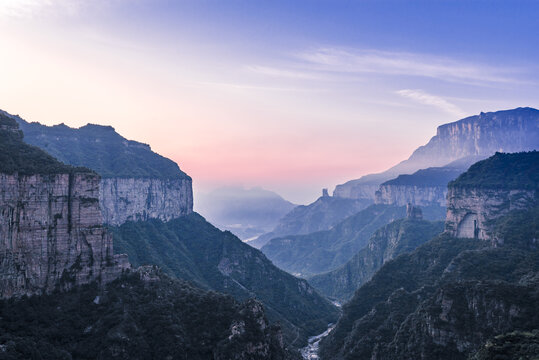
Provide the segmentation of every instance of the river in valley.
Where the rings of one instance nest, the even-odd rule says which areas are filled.
[[[301,349],[301,353],[304,360],[312,360],[319,359],[318,353],[320,341],[330,333],[334,328],[336,324],[329,324],[328,329],[324,332],[318,335],[309,338],[307,346]]]

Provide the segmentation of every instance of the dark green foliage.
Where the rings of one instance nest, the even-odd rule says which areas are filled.
[[[451,181],[457,178],[466,169],[459,169],[444,167],[430,167],[432,168],[422,169],[412,174],[408,174],[400,175],[396,178],[385,182],[381,185],[404,185],[419,186],[432,187],[441,186],[445,187]]]
[[[539,301],[539,252],[533,244],[533,238],[523,239],[530,235],[529,224],[537,221],[535,208],[525,212],[514,212],[499,220],[497,230],[504,235],[505,243],[492,248],[488,242],[469,239],[453,239],[444,234],[424,244],[412,253],[404,254],[385,264],[372,278],[357,291],[351,301],[343,307],[343,315],[334,331],[322,343],[322,354],[324,359],[361,358],[386,359],[464,359],[479,348],[489,338],[497,334],[517,329],[524,330],[539,328],[539,317],[536,313],[536,306]],[[514,242],[510,232],[515,232],[520,239]]]
[[[460,188],[477,188],[500,189],[524,189],[535,190],[539,189],[539,151],[530,151],[532,152],[510,153],[497,153],[488,159],[478,162],[473,165],[464,173],[455,180],[449,183],[449,187]]]
[[[164,223],[158,220],[125,223],[119,227],[111,227],[116,252],[128,254],[131,263],[135,266],[150,264],[157,265],[169,274],[179,278],[191,281],[205,288],[230,294],[237,299],[257,298],[263,303],[270,321],[281,321],[286,338],[296,346],[303,345],[308,337],[323,332],[329,323],[335,321],[338,315],[337,309],[312,289],[305,280],[298,279],[277,268],[259,251],[249,246],[227,231],[223,232],[213,226],[196,213]]]
[[[287,271],[302,277],[310,277],[336,269],[344,264],[367,245],[369,239],[376,230],[394,220],[405,217],[406,211],[405,207],[400,207],[393,205],[378,205],[372,205],[340,222],[329,230],[316,232],[309,234],[282,237],[273,239],[261,249],[276,265]],[[434,205],[421,208],[426,219],[435,220],[445,216],[445,208]]]
[[[305,277],[313,276],[333,270],[343,265],[352,258],[355,254],[366,246],[370,238],[376,230],[394,220],[405,217],[406,212],[405,207],[378,204],[372,205],[342,221],[329,230],[303,235],[289,236],[273,239],[261,249],[276,265],[289,272]],[[445,216],[445,208],[438,206],[421,207],[425,218],[434,220]]]
[[[493,231],[492,236],[499,241],[504,242],[509,242],[512,246],[535,247],[539,247],[539,206],[534,207],[526,210],[514,211],[506,216],[494,220],[492,225]]]
[[[517,331],[497,336],[490,340],[473,356],[468,360],[535,360],[539,359],[539,330],[536,329],[530,332]]]
[[[369,280],[376,271],[386,262],[400,255],[411,251],[443,231],[443,221],[431,222],[424,220],[417,220],[399,219],[377,230],[370,239],[368,245],[361,250],[343,266],[328,273],[318,275],[309,279],[310,283],[322,293],[327,296],[342,302],[347,301],[362,284]]]
[[[77,172],[87,172],[91,173],[91,170],[84,168],[76,168],[64,164],[37,147],[31,146],[23,142],[23,134],[18,129],[17,123],[12,119],[0,113],[0,173],[11,174],[18,173],[22,175],[28,175],[41,174],[46,175],[63,174]]]
[[[255,324],[262,314],[253,314],[251,310],[257,304],[247,303],[243,306],[229,296],[213,292],[206,292],[181,281],[171,279],[162,275],[150,275],[151,279],[143,280],[144,276],[137,273],[125,276],[100,290],[95,284],[82,286],[69,292],[0,301],[0,358],[5,359],[188,359],[233,359],[244,351],[248,345],[276,343],[278,330],[274,328],[261,329]],[[269,359],[291,359],[296,357],[283,348],[270,345]],[[229,340],[232,323],[245,322],[245,334]]]
[[[25,142],[38,147],[60,160],[71,165],[91,168],[104,177],[139,178],[160,178],[165,179],[188,178],[173,161],[153,152],[148,145],[125,139],[115,131],[113,127],[89,124],[78,129],[71,128],[63,124],[52,126],[45,126],[35,122],[29,123],[17,117],[15,117],[25,135]]]

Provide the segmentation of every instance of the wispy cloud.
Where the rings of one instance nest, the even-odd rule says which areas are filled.
[[[247,66],[246,70],[252,73],[273,77],[288,78],[297,79],[314,80],[318,80],[323,77],[319,74],[308,72],[299,71],[292,69],[283,69],[274,67],[262,66]]]
[[[316,88],[290,87],[283,87],[261,86],[252,84],[240,83],[214,82],[197,82],[193,84],[187,86],[200,87],[211,87],[216,89],[227,90],[257,90],[264,91],[287,92],[321,92],[325,91],[324,89]]]
[[[126,0],[0,0],[0,18],[12,18],[31,19],[46,16],[66,15],[70,16],[83,14],[89,9],[99,9],[108,7]]]
[[[320,71],[331,72],[366,73],[428,77],[446,81],[468,83],[512,83],[519,82],[514,76],[519,73],[517,69],[500,68],[482,64],[476,64],[449,58],[423,54],[374,50],[355,50],[335,48],[321,48],[300,53],[295,56],[304,62],[306,67]]]
[[[405,98],[407,98],[419,103],[435,107],[441,110],[450,114],[455,115],[459,117],[463,117],[464,113],[459,107],[441,97],[427,93],[422,90],[405,89],[395,92],[399,95]]]

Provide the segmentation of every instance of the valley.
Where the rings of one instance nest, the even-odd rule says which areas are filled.
[[[258,189],[221,190],[205,200],[206,212],[225,223],[256,224],[266,233],[247,243],[234,234],[234,227],[221,230],[193,209],[192,179],[173,162],[153,152],[149,146],[123,138],[110,127],[89,125],[76,129],[61,125],[48,127],[2,112],[0,116],[0,176],[1,292],[0,311],[6,336],[0,336],[2,351],[14,358],[24,358],[33,347],[44,357],[72,356],[79,359],[84,354],[95,358],[143,356],[159,358],[181,353],[193,359],[412,359],[419,358],[462,359],[485,356],[484,346],[496,336],[514,336],[523,344],[533,340],[525,335],[511,335],[513,331],[533,334],[539,323],[533,308],[537,301],[537,263],[539,157],[533,131],[509,145],[516,153],[489,152],[506,141],[489,130],[488,147],[475,153],[447,150],[445,164],[430,161],[421,146],[408,161],[394,168],[408,171],[381,182],[372,195],[353,198],[331,195],[326,191],[314,203],[298,207],[273,193]],[[539,124],[539,111],[520,109],[464,119],[455,124],[478,122],[478,131],[495,118],[498,130],[513,126],[531,130],[531,123]],[[444,126],[427,146],[446,146]],[[112,145],[105,153],[100,147],[104,141]],[[57,342],[58,336],[69,336],[68,343]],[[79,311],[76,322],[67,317]],[[173,346],[165,339],[181,339]],[[36,312],[22,315],[31,306]],[[113,159],[123,159],[118,167]]]

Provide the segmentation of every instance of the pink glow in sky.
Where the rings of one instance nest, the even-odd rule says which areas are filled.
[[[414,149],[430,140],[438,125],[484,111],[537,105],[537,50],[524,50],[526,42],[489,43],[478,29],[475,40],[449,26],[464,15],[446,11],[435,17],[436,29],[426,19],[402,15],[397,1],[394,12],[383,13],[382,22],[369,18],[367,14],[381,11],[366,2],[319,2],[320,10],[310,2],[274,2],[256,7],[251,1],[213,2],[144,0],[128,1],[8,0],[0,3],[0,108],[28,119],[50,125],[63,122],[76,128],[89,122],[111,125],[125,137],[150,144],[155,151],[178,162],[181,168],[193,177],[196,191],[207,191],[223,185],[261,186],[278,192],[293,202],[304,203],[314,200],[323,186],[332,189],[336,184],[385,169],[408,157]],[[474,12],[486,9],[469,9],[459,29],[475,25]],[[483,54],[498,50],[495,61]],[[304,3],[303,11],[289,8]]]

